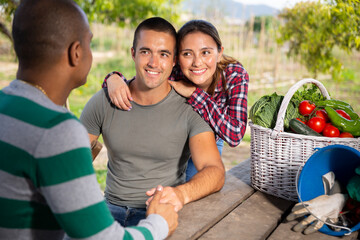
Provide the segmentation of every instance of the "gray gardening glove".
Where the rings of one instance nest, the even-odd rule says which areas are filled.
[[[293,231],[299,232],[304,230],[304,234],[309,234],[315,232],[320,229],[323,225],[325,221],[332,223],[337,223],[340,211],[342,210],[348,196],[337,192],[336,194],[330,195],[322,195],[318,197],[311,200],[296,204],[293,208],[291,213],[287,216],[287,220],[291,221],[301,216],[310,215],[293,227]],[[323,220],[319,221],[318,219]],[[306,209],[304,205],[307,207]]]

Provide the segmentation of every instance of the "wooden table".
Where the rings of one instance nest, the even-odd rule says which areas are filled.
[[[230,240],[228,239],[245,240],[270,239],[268,240],[288,239],[321,240],[344,239],[348,240],[353,239],[357,239],[358,232],[342,237],[335,237],[317,232],[309,235],[293,232],[291,229],[298,221],[287,222],[285,219],[295,202],[285,200],[254,190],[250,185],[250,160],[248,159],[230,170],[226,174],[225,184],[222,190],[200,200],[186,205],[179,213],[179,225],[173,235],[167,238],[171,240],[198,239],[202,240],[209,239]]]

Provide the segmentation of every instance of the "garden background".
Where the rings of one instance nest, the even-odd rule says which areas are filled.
[[[72,92],[69,98],[70,110],[79,117],[84,106],[91,96],[101,88],[101,84],[106,74],[114,70],[122,72],[128,79],[135,75],[134,65],[130,54],[134,28],[141,20],[153,16],[161,16],[172,22],[177,30],[189,19],[204,19],[213,23],[218,29],[225,49],[224,53],[234,57],[240,61],[249,73],[250,79],[248,98],[248,110],[261,96],[275,92],[284,95],[293,84],[303,78],[315,78],[323,83],[332,97],[349,103],[360,113],[360,51],[360,5],[359,0],[339,0],[300,2],[291,7],[280,10],[264,5],[246,5],[230,0],[223,1],[217,0],[168,0],[155,1],[143,0],[129,1],[123,0],[109,1],[105,0],[95,1],[78,0],[78,2],[87,13],[94,36],[91,44],[94,59],[87,83]],[[0,0],[0,89],[8,85],[16,76],[17,60],[13,50],[10,33],[12,16],[19,1]],[[223,154],[224,163],[228,169],[249,157],[250,134],[249,127],[240,147],[232,148],[226,145]],[[106,159],[94,164],[99,182],[104,188],[106,173]]]

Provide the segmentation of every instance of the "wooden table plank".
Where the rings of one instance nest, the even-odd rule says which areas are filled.
[[[200,238],[201,240],[208,239],[220,239],[233,240],[244,239],[248,240],[257,239],[266,239],[267,237],[278,225],[284,212],[290,209],[294,203],[286,200],[265,194],[260,192],[256,192],[222,220],[207,232]],[[290,238],[282,238],[286,240]]]
[[[279,225],[276,229],[270,236],[268,239],[269,240],[289,239],[296,240],[349,240],[356,240],[359,233],[358,231],[351,234],[351,235],[340,237],[331,236],[320,232],[316,232],[308,235],[303,235],[305,234],[295,232],[291,230],[293,226],[299,222],[299,221],[295,220],[294,221],[288,222],[285,221]]]
[[[242,163],[226,173],[226,177],[224,186],[221,191],[218,192],[197,201],[187,204],[179,213],[179,224],[173,235],[167,238],[171,240],[184,239],[195,239],[199,237],[210,228],[235,208],[242,202],[247,199],[250,195],[254,193],[254,189],[242,180],[241,176],[239,176],[237,170],[241,172],[244,169],[249,168],[250,161]],[[248,172],[247,177],[251,174]]]

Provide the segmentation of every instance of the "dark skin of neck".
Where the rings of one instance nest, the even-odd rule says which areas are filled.
[[[60,62],[51,66],[46,66],[34,68],[23,68],[20,63],[16,78],[35,85],[37,85],[44,89],[49,99],[53,101],[56,104],[61,106],[65,105],[67,99],[72,89],[73,89],[77,86],[73,86],[73,81],[71,81],[71,68],[66,64],[62,64],[60,60]]]

